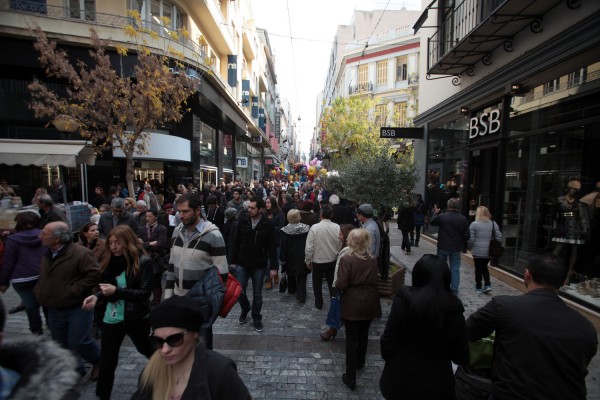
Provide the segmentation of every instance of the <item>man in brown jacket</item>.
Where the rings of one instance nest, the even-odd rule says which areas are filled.
[[[72,244],[69,226],[63,222],[51,222],[44,227],[40,234],[41,243],[50,250],[42,260],[40,272],[40,277],[35,289],[35,293],[39,303],[43,306],[48,308],[48,321],[51,333],[53,339],[80,356],[78,372],[83,376],[87,373],[81,358],[93,365],[90,376],[91,381],[97,379],[99,370],[100,350],[96,342],[91,339],[90,335],[93,319],[93,310],[82,310],[83,299],[92,293],[92,289],[98,285],[101,275],[97,261],[90,250],[83,246]]]

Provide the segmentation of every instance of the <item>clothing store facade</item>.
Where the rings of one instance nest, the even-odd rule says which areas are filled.
[[[461,75],[451,70],[452,58],[450,53],[438,63],[427,62],[430,88],[442,81],[452,81],[456,88],[446,100],[422,112],[415,120],[415,125],[424,127],[427,150],[423,152],[425,168],[425,201],[430,209],[435,204],[443,208],[450,197],[459,197],[462,213],[474,221],[476,206],[486,206],[502,229],[504,254],[498,261],[497,274],[518,285],[531,255],[553,252],[565,259],[565,269],[573,262],[574,271],[569,284],[561,289],[561,294],[600,322],[600,165],[596,154],[600,146],[600,36],[598,5],[587,3],[589,10],[571,9],[560,3],[565,10],[549,9],[544,16],[544,30],[551,31],[552,22],[568,13],[578,22],[569,25],[555,35],[548,31],[548,37],[531,40],[530,36],[544,35],[526,29],[513,33],[514,47],[536,43],[516,57],[501,46]],[[579,182],[575,209],[563,210],[559,198]],[[570,228],[576,239],[564,239],[565,216],[571,223]],[[448,77],[440,76],[444,67]],[[428,33],[430,47],[433,36]],[[429,235],[437,236],[430,228]]]

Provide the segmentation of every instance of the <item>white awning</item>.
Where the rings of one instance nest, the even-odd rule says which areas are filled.
[[[10,139],[0,139],[0,164],[13,165],[32,165],[41,166],[45,165],[58,166],[62,166],[73,168],[80,164],[95,165],[95,155],[94,150],[90,147],[88,142],[84,141],[54,140],[32,140]]]

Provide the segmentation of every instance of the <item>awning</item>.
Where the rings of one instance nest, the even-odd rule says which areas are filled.
[[[45,165],[58,166],[73,168],[80,164],[95,165],[95,155],[94,150],[90,147],[88,142],[84,141],[54,140],[32,140],[10,139],[0,139],[0,164],[13,165],[32,165],[41,166]]]

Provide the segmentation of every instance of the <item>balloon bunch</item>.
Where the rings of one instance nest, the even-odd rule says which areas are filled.
[[[327,175],[327,169],[321,166],[322,161],[315,157],[309,162],[309,166],[307,172],[308,179],[313,183],[316,179],[318,183],[323,179],[325,179]]]

